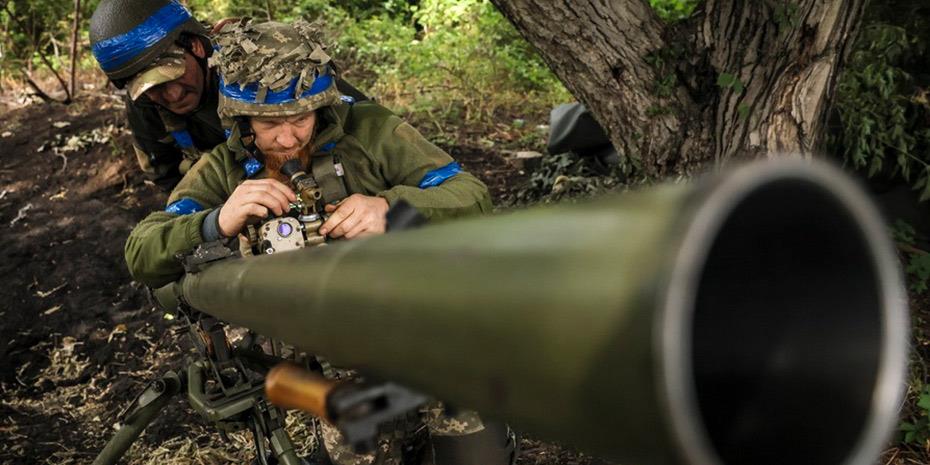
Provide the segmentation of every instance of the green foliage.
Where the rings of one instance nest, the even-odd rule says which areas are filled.
[[[799,6],[793,3],[778,1],[768,1],[774,15],[773,19],[778,26],[780,33],[784,34],[799,27],[801,19],[799,13]]]
[[[14,0],[1,4],[0,15],[0,79],[19,78],[23,72],[46,66],[40,58],[40,53],[47,58],[55,70],[63,69],[67,64],[67,57],[71,39],[70,35],[72,26],[74,6],[73,0],[54,0],[34,1]],[[82,27],[79,40],[86,42],[86,29],[87,19],[97,4],[99,0],[82,1]]]
[[[920,193],[921,200],[930,199],[930,118],[930,103],[927,98],[927,84],[922,72],[928,59],[928,39],[925,25],[919,16],[896,18],[897,23],[887,23],[879,12],[876,19],[864,27],[852,53],[847,67],[838,84],[836,106],[842,126],[831,136],[833,146],[853,168],[864,171],[870,176],[901,177]]]
[[[699,2],[699,0],[650,0],[650,4],[663,19],[671,22],[681,20],[689,17]]]
[[[716,82],[717,86],[726,89],[732,89],[735,93],[740,94],[744,91],[745,85],[737,76],[729,73],[720,73]]]
[[[915,418],[910,421],[902,421],[899,426],[902,436],[901,441],[906,444],[926,444],[930,439],[930,385],[925,384],[918,390],[916,406],[919,408]]]
[[[916,247],[916,231],[913,226],[899,219],[892,225],[890,229],[892,237],[901,251],[906,261],[905,271],[908,275],[908,280],[911,290],[918,294],[922,294],[926,292],[930,284],[930,254]]]
[[[517,116],[526,112],[541,111],[570,98],[562,86],[530,46],[496,10],[488,0],[423,0],[417,5],[408,5],[404,13],[409,14],[410,23],[402,21],[407,15],[394,16],[382,14],[360,19],[347,16],[338,21],[336,55],[346,62],[349,78],[355,76],[365,87],[402,110],[429,110],[439,113],[444,120],[450,117],[470,123],[489,120],[502,110]]]

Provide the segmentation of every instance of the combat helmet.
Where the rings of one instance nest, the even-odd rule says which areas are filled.
[[[302,114],[339,103],[342,99],[336,83],[336,69],[323,43],[322,34],[318,25],[300,19],[289,24],[277,22],[253,23],[250,19],[226,24],[214,38],[215,50],[210,59],[210,65],[219,71],[219,94],[218,113],[229,134],[229,146],[234,149],[241,148],[254,153],[248,119],[253,116],[284,117]]]
[[[172,47],[182,33],[189,33],[207,37],[209,32],[191,15],[190,11],[176,0],[102,0],[95,10],[90,20],[89,34],[93,55],[109,78],[116,83],[123,82],[146,68]]]

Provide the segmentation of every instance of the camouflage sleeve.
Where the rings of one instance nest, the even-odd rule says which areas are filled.
[[[392,205],[399,199],[404,199],[430,220],[439,220],[480,213],[489,213],[492,208],[489,191],[480,180],[460,168],[448,154],[425,139],[417,130],[407,123],[399,122],[399,118],[393,117],[382,130],[373,154],[382,159],[382,170],[392,187],[378,194]]]
[[[222,204],[228,196],[228,184],[222,152],[219,148],[196,163],[170,195],[166,210],[151,213],[132,230],[125,246],[125,255],[128,268],[134,279],[150,287],[159,287],[177,279],[183,274],[183,268],[174,255],[190,250],[204,242],[201,231],[204,220],[210,212]]]
[[[165,129],[163,123],[156,110],[139,106],[127,101],[127,119],[134,138],[133,146],[138,164],[146,177],[164,188],[169,189],[175,185],[181,178],[179,166],[183,159],[183,153],[174,143]]]

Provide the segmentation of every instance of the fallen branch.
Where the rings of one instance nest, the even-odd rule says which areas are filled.
[[[67,156],[63,153],[61,153],[55,152],[55,155],[63,159],[63,164],[61,168],[58,173],[59,174],[64,173],[66,170],[68,162],[68,160]]]
[[[36,296],[41,298],[45,298],[49,296],[66,287],[69,284],[66,282],[48,291],[43,291],[36,289]]]
[[[10,227],[14,226],[18,222],[26,218],[26,212],[34,206],[30,203],[20,208],[18,212],[16,217],[10,222]]]
[[[52,97],[42,90],[29,76],[24,70],[23,74],[27,83],[34,91],[36,96],[37,96],[46,103],[55,103],[66,104],[71,102],[64,100],[59,100]]]

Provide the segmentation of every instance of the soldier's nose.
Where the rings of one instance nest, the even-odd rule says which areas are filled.
[[[166,102],[173,103],[179,101],[183,96],[184,91],[181,85],[171,82],[170,82],[163,85],[162,90],[162,96]]]
[[[298,139],[294,135],[292,131],[288,129],[284,129],[277,135],[276,141],[282,148],[289,149],[293,148],[298,144]]]

